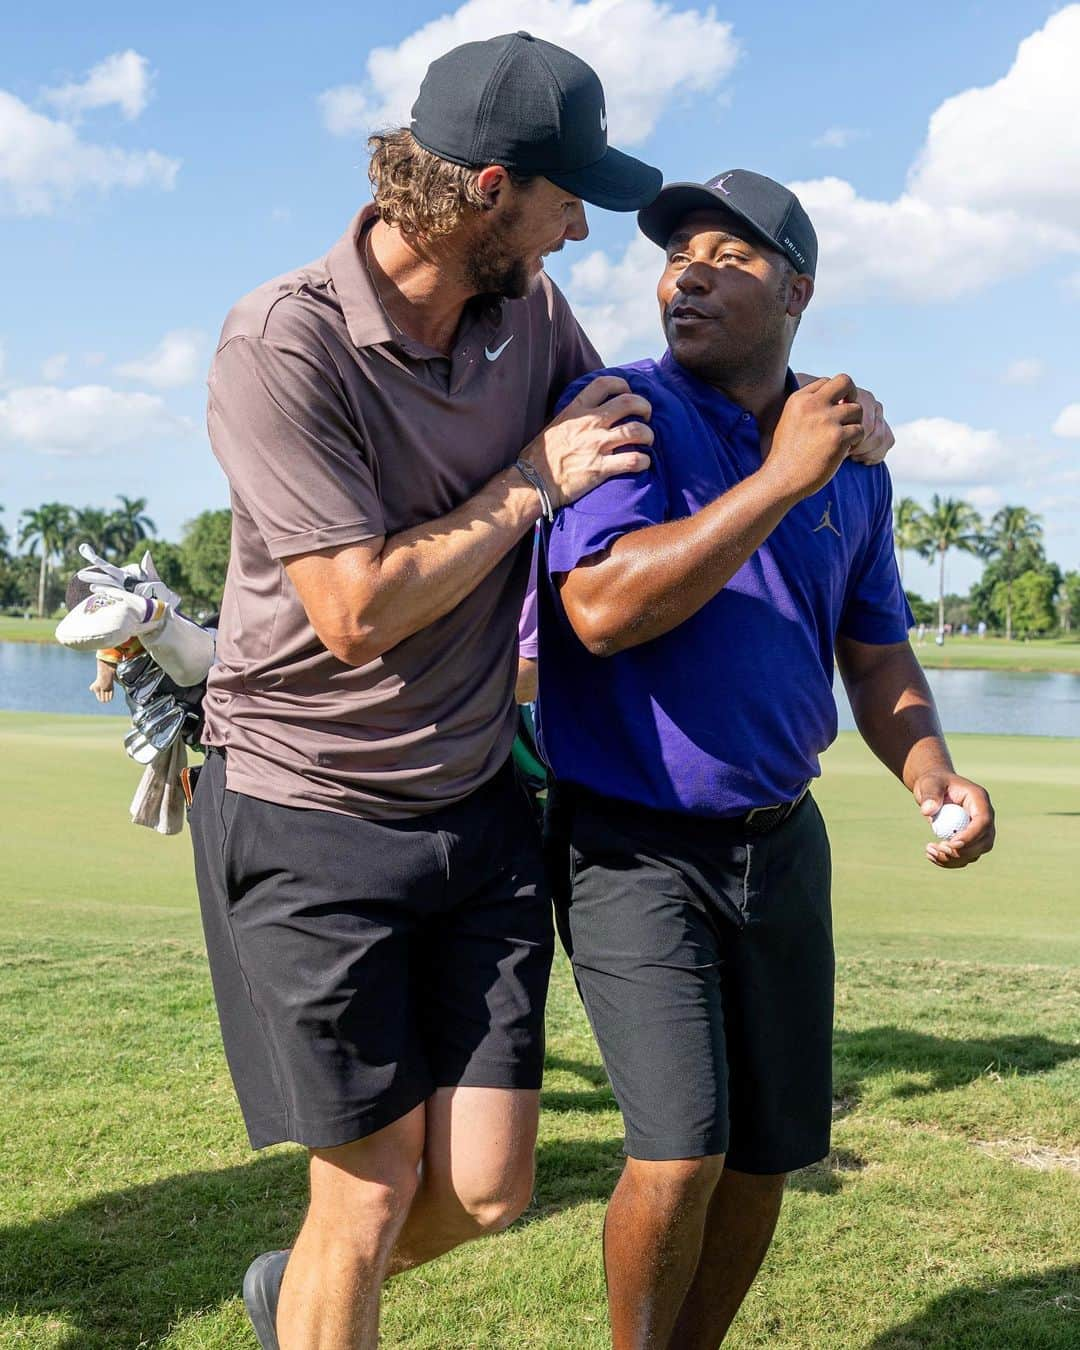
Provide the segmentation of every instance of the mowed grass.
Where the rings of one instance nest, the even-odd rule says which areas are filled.
[[[818,795],[833,835],[839,966],[834,1149],[829,1161],[792,1178],[775,1245],[727,1344],[788,1350],[1069,1350],[1080,1343],[1080,1080],[1076,902],[1080,835],[1080,742],[956,737],[960,769],[989,783],[1002,822],[998,852],[964,874],[943,875],[922,859],[925,830],[909,799],[851,736],[829,753]],[[4,1179],[0,1220],[0,1347],[64,1350],[221,1350],[255,1346],[236,1292],[252,1255],[291,1240],[304,1205],[304,1161],[296,1148],[249,1153],[224,1067],[199,929],[187,838],[165,839],[128,825],[125,810],[138,773],[121,755],[117,727],[92,719],[0,714],[4,769],[0,821],[0,1055]],[[621,1168],[619,1120],[564,964],[558,964],[551,1000],[549,1054],[535,1203],[514,1229],[393,1282],[385,1296],[384,1345],[422,1350],[598,1350],[607,1344],[599,1241],[605,1199]]]
[[[57,620],[49,618],[42,619],[36,618],[25,619],[13,616],[0,616],[0,641],[53,642]]]
[[[941,647],[936,646],[931,632],[923,642],[913,641],[914,649],[921,663],[927,668],[981,669],[1022,671],[1080,673],[1080,634],[1070,637],[1041,639],[1026,641],[1016,638],[1007,642],[1003,638],[949,637]]]

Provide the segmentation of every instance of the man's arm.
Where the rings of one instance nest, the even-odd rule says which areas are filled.
[[[836,657],[860,734],[877,757],[910,789],[924,816],[930,819],[947,801],[961,805],[971,818],[970,824],[952,839],[927,844],[927,856],[942,868],[962,868],[993,848],[995,833],[994,810],[984,788],[956,773],[941,729],[930,688],[908,641],[878,646],[839,636],[836,643]]]
[[[538,494],[513,467],[494,476],[479,492],[448,515],[395,534],[300,554],[284,560],[285,569],[321,642],[342,661],[353,666],[365,665],[458,606],[534,525],[540,514]],[[648,403],[617,377],[600,377],[590,383],[521,454],[543,476],[554,506],[565,505],[612,476],[643,471],[650,461],[640,448],[652,443]]]
[[[854,400],[855,388],[848,375],[840,375],[805,386],[788,399],[762,468],[702,510],[686,518],[645,527],[622,535],[605,552],[592,555],[559,579],[560,595],[568,617],[582,643],[595,655],[607,656],[653,639],[676,628],[716,595],[768,536],[791,507],[829,482],[862,435],[861,408]]]

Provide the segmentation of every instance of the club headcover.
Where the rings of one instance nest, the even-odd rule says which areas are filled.
[[[153,632],[161,626],[169,611],[164,601],[109,588],[106,592],[93,594],[74,608],[58,625],[55,634],[58,643],[78,651],[94,651],[101,648],[117,647],[135,637],[140,637]]]

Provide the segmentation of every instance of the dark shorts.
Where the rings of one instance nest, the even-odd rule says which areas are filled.
[[[291,1140],[312,1147],[330,1147],[369,1135],[405,1115],[439,1087],[459,1085],[539,1089],[543,1062],[543,1018],[553,944],[551,914],[534,819],[510,767],[458,805],[405,821],[377,823],[335,813],[281,806],[225,790],[225,760],[212,752],[197,781],[191,815],[198,885],[211,970],[226,1054],[253,1147]]]
[[[768,834],[750,839],[738,825],[660,812],[587,794],[560,795],[564,837],[569,839],[572,888],[557,904],[557,921],[625,1124],[625,1152],[636,1159],[661,1160],[725,1154],[732,1169],[757,1174],[782,1173],[807,1165],[828,1153],[831,1116],[831,1052],[834,966],[830,909],[830,853],[824,823],[809,794],[787,820]]]

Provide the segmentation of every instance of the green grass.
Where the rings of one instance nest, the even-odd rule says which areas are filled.
[[[51,618],[41,619],[35,618],[27,619],[9,616],[0,616],[0,641],[53,642],[57,620]]]
[[[738,1350],[1070,1350],[1080,1335],[1080,1058],[1078,1054],[1076,861],[1080,856],[1080,742],[979,737],[955,739],[961,770],[988,782],[1001,815],[999,851],[965,874],[943,875],[921,858],[925,831],[910,801],[851,736],[830,751],[819,795],[833,837],[839,966],[834,1151],[829,1162],[793,1177],[774,1248],[728,1342]],[[138,773],[120,754],[117,728],[96,719],[0,714],[4,754],[0,944],[0,1120],[6,1176],[0,1195],[0,1347],[39,1350],[222,1350],[254,1346],[236,1292],[251,1255],[291,1239],[304,1201],[303,1162],[295,1148],[249,1154],[223,1062],[201,944],[187,838],[166,840],[126,824],[125,807]],[[599,1240],[604,1201],[620,1170],[619,1121],[564,965],[559,963],[551,999],[549,1054],[535,1204],[515,1228],[392,1283],[385,1300],[384,1344],[397,1350],[599,1350],[607,1344]]]
[[[1039,671],[1080,673],[1080,634],[1067,638],[1050,638],[1028,641],[970,637],[949,637],[940,649],[930,634],[924,642],[915,641],[913,645],[920,661],[927,668],[984,669],[1011,671]]]

